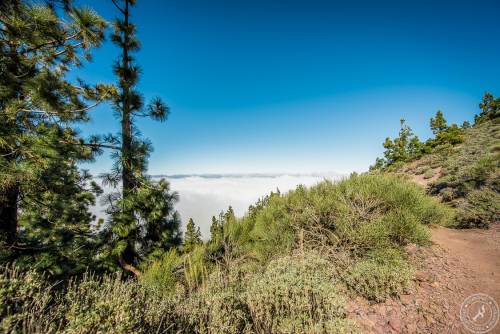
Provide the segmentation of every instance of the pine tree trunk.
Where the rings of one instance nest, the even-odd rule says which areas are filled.
[[[18,204],[20,189],[18,184],[12,184],[4,189],[0,194],[0,241],[5,241],[8,245],[12,245],[16,242],[17,236],[18,214]],[[20,100],[24,99],[22,93],[22,87],[19,80],[14,80],[4,83],[12,93],[5,97],[1,104],[2,108],[2,113],[4,112],[3,108],[13,100]],[[20,67],[21,62],[19,58],[15,44],[9,42],[10,56],[10,60],[7,64],[7,71],[17,75],[21,75],[22,71]],[[5,115],[2,115],[2,132],[6,131],[11,134],[16,132],[17,128],[15,121],[4,119]],[[2,149],[0,153],[6,157],[7,163],[13,162],[17,157],[12,150]]]
[[[130,104],[129,98],[130,94],[130,87],[128,81],[129,78],[125,77],[123,81],[123,100],[122,123],[122,180],[123,185],[122,193],[125,200],[130,194],[133,187],[133,176],[131,163],[132,133],[131,125]],[[128,52],[129,34],[128,29],[126,28],[124,35],[123,60],[124,72],[125,76],[129,76],[129,56]],[[124,12],[125,28],[129,25],[129,2],[126,0]]]
[[[0,240],[6,241],[8,245],[12,245],[16,242],[17,232],[18,199],[19,197],[19,187],[16,185],[9,187],[0,195]]]
[[[122,258],[120,256],[119,260],[120,266],[125,270],[131,272],[134,276],[138,277],[142,277],[142,273],[134,266],[128,263]]]
[[[125,201],[132,193],[135,185],[132,162],[132,127],[131,118],[130,91],[129,56],[129,52],[128,45],[130,40],[128,27],[129,23],[129,1],[125,0],[124,19],[125,27],[124,38],[123,55],[122,59],[124,70],[124,76],[122,79],[122,93],[123,97],[122,106],[122,179],[122,196]],[[119,258],[119,264],[123,269],[132,273],[137,277],[141,276],[141,272],[132,265],[135,255],[130,243],[124,253]],[[132,209],[123,213],[130,219],[134,219],[134,213]]]

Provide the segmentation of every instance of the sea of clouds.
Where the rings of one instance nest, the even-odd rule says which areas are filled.
[[[209,230],[212,216],[217,216],[222,210],[226,210],[230,205],[234,209],[236,216],[240,217],[244,215],[250,205],[254,203],[260,198],[278,189],[283,193],[290,191],[300,185],[311,186],[326,179],[335,180],[342,178],[343,174],[333,173],[316,173],[314,174],[221,174],[154,176],[154,178],[164,177],[170,182],[172,190],[178,192],[180,200],[176,205],[176,210],[180,213],[183,224],[183,230],[187,220],[191,217],[200,228],[202,234],[205,239],[210,237]],[[98,217],[104,217],[103,209],[97,206],[94,210]]]

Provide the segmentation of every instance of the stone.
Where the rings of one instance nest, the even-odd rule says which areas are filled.
[[[405,294],[400,296],[400,299],[403,305],[410,305],[412,303],[413,299],[411,295]]]
[[[425,281],[427,277],[426,274],[420,271],[417,271],[415,275],[416,280],[421,281]]]
[[[397,317],[392,317],[389,321],[389,326],[397,332],[399,332],[401,328],[401,320]]]

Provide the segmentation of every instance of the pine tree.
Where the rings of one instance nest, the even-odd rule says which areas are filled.
[[[500,117],[500,98],[495,98],[490,92],[486,92],[483,97],[482,101],[479,106],[481,110],[480,114],[475,116],[475,124],[479,124],[483,122],[488,120],[493,119]]]
[[[436,117],[430,119],[430,127],[434,135],[436,135],[444,131],[448,128],[447,123],[442,112],[438,110],[435,116]]]
[[[228,209],[224,215],[225,221],[228,222],[230,220],[234,220],[235,218],[235,214],[233,209],[232,206],[229,206]]]
[[[46,261],[36,262],[58,272],[50,263],[56,262],[50,254],[69,259],[78,247],[76,240],[86,238],[90,222],[93,218],[88,212],[88,206],[93,203],[95,188],[85,173],[81,174],[76,167],[76,162],[92,159],[96,149],[93,143],[83,141],[72,127],[75,123],[89,120],[88,110],[111,95],[113,90],[106,85],[89,86],[79,79],[77,83],[71,82],[65,77],[70,69],[82,66],[84,59],[90,59],[92,49],[100,45],[106,24],[104,20],[91,10],[74,7],[70,1],[63,1],[63,9],[55,9],[56,1],[52,1],[50,6],[17,0],[5,0],[0,3],[0,110],[1,114],[0,129],[0,241],[5,243],[11,254],[1,253],[10,259],[25,255],[32,257],[45,256]],[[72,217],[70,222],[62,221],[63,217]]]
[[[420,141],[416,135],[414,135],[412,129],[406,124],[404,119],[400,119],[400,130],[397,137],[393,140],[389,138],[386,139],[383,145],[385,149],[384,156],[387,164],[390,165],[396,162],[403,162],[418,157],[421,153],[423,145]]]
[[[191,251],[195,246],[201,244],[202,242],[200,228],[196,226],[192,218],[190,218],[187,225],[184,240],[184,251],[187,252]]]
[[[212,222],[210,228],[211,237],[210,242],[217,242],[221,240],[223,235],[223,221],[219,220],[214,216],[212,216]]]
[[[111,39],[122,51],[114,67],[114,72],[118,78],[118,93],[113,101],[114,109],[121,122],[121,135],[106,137],[111,144],[119,146],[119,151],[114,154],[115,164],[112,172],[105,176],[105,181],[115,187],[121,183],[121,193],[111,194],[108,198],[110,205],[108,211],[111,217],[108,228],[104,232],[109,240],[109,251],[118,261],[122,268],[136,275],[142,274],[136,267],[145,257],[155,255],[181,243],[181,235],[179,229],[180,221],[178,215],[172,208],[177,199],[177,194],[170,191],[168,181],[153,182],[146,174],[148,158],[151,150],[150,144],[141,138],[133,121],[138,117],[145,117],[160,121],[165,121],[170,110],[159,98],[155,98],[148,106],[144,107],[142,96],[136,89],[140,71],[131,54],[139,50],[139,42],[135,35],[136,27],[130,21],[130,9],[136,2],[132,0],[112,1],[122,16],[114,22],[114,32]]]

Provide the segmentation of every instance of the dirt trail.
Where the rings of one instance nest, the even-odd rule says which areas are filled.
[[[500,304],[500,224],[496,224],[487,230],[470,229],[466,230],[458,230],[439,227],[432,228],[432,237],[433,245],[429,247],[422,247],[410,245],[407,249],[411,261],[417,269],[414,287],[409,293],[396,298],[389,299],[383,303],[371,304],[361,298],[352,301],[348,308],[349,317],[357,321],[366,333],[451,333],[472,333],[464,328],[459,316],[460,308],[465,298],[473,294],[482,293],[488,294]],[[500,323],[489,333],[500,334]]]
[[[485,293],[495,298],[498,304],[500,301],[500,224],[496,224],[488,230],[471,229],[467,230],[459,230],[440,227],[433,229],[432,240],[435,244],[441,247],[447,252],[450,257],[454,257],[460,259],[464,266],[470,269],[474,275],[474,279],[464,283],[470,290]]]

